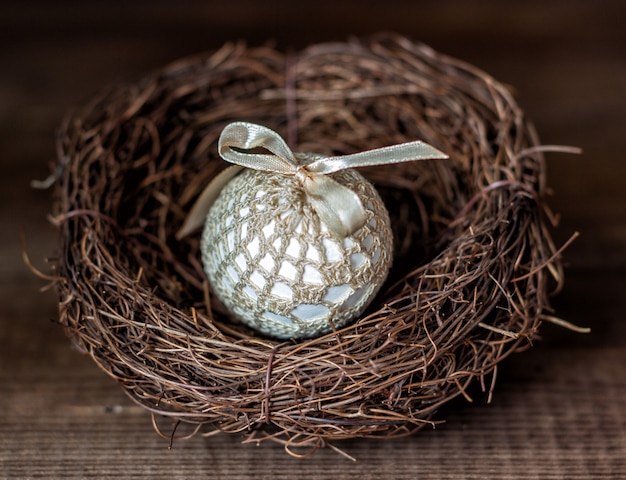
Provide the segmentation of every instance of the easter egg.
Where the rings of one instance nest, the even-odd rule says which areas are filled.
[[[330,175],[335,181],[351,190],[358,196],[365,214],[364,225],[356,231],[344,236],[332,231],[315,211],[300,183],[295,177],[248,169],[244,169],[223,188],[208,212],[201,239],[202,262],[214,294],[237,319],[266,336],[283,339],[315,337],[344,326],[360,315],[376,295],[387,276],[392,260],[392,236],[388,212],[374,187],[359,173],[351,168]]]

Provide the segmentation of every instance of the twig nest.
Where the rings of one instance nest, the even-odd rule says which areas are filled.
[[[563,281],[561,257],[550,236],[551,211],[545,206],[546,178],[541,143],[507,88],[478,68],[398,36],[383,35],[341,43],[316,45],[288,57],[274,49],[229,45],[212,55],[181,60],[140,81],[107,90],[68,117],[59,130],[53,215],[61,243],[54,264],[61,322],[77,345],[146,409],[196,426],[196,432],[245,432],[251,442],[270,440],[311,450],[343,438],[404,436],[429,424],[438,409],[452,398],[471,395],[470,385],[493,385],[498,362],[528,346],[551,311],[548,292]],[[372,296],[390,261],[386,214],[367,183],[348,169],[323,174],[347,189],[339,196],[358,198],[363,217],[334,238],[327,230],[337,222],[310,213],[318,197],[298,198],[304,183],[315,192],[317,184],[297,167],[288,179],[243,170],[222,185],[203,237],[195,232],[181,239],[176,236],[203,190],[227,172],[218,141],[226,125],[241,119],[290,133],[295,150],[329,156],[358,152],[420,139],[450,155],[446,161],[402,163],[359,170],[377,189],[388,210],[394,238],[394,260],[386,283],[364,313],[332,333],[297,341],[270,339],[232,320],[208,287],[200,256],[203,249],[217,288],[226,291],[234,311],[245,305],[251,322],[274,320],[270,334],[288,336],[305,324],[302,334],[326,329],[326,309],[352,315]],[[374,265],[374,272],[361,275],[359,266]]]
[[[387,276],[392,260],[392,237],[389,216],[383,202],[371,183],[355,170],[347,170],[334,174],[333,179],[356,193],[365,207],[366,224],[351,235],[339,237],[331,232],[309,203],[306,194],[295,177],[246,169],[228,183],[210,210],[202,235],[201,248],[204,267],[215,293],[236,317],[261,333],[278,338],[299,338],[316,336],[343,326],[362,312],[378,291]]]

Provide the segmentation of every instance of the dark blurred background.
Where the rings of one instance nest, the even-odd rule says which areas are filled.
[[[39,475],[58,478],[133,476],[187,478],[204,474],[227,478],[289,478],[296,468],[314,478],[346,478],[355,473],[364,478],[626,478],[626,213],[626,2],[620,0],[495,1],[319,0],[304,2],[282,0],[174,1],[9,1],[0,4],[0,346],[0,478],[27,478]],[[310,460],[294,464],[276,445],[255,449],[238,445],[240,439],[223,436],[180,444],[172,453],[152,431],[148,415],[135,407],[89,358],[72,351],[60,328],[49,320],[57,318],[54,294],[38,292],[44,283],[26,269],[20,255],[19,231],[24,230],[28,251],[37,267],[46,270],[45,258],[55,251],[56,235],[46,222],[51,193],[30,189],[29,180],[46,178],[55,155],[54,134],[66,111],[111,83],[133,80],[182,56],[217,48],[227,41],[245,40],[250,46],[270,42],[283,50],[391,30],[476,65],[512,88],[520,105],[536,125],[544,144],[581,146],[584,155],[548,154],[548,175],[554,194],[550,203],[562,220],[554,235],[560,245],[578,230],[582,236],[564,253],[567,264],[565,289],[554,301],[557,316],[593,330],[585,336],[546,323],[543,338],[533,349],[502,364],[492,406],[482,400],[453,409],[447,425],[400,442],[354,441],[343,447],[362,461],[355,467],[327,449]]]

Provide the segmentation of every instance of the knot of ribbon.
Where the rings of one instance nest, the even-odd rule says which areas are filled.
[[[347,155],[320,157],[309,163],[301,165],[292,151],[280,135],[267,127],[247,122],[235,122],[226,126],[219,137],[218,152],[222,158],[236,166],[225,170],[214,179],[200,196],[178,236],[182,237],[199,226],[206,216],[211,205],[227,182],[244,168],[294,177],[304,191],[307,199],[313,209],[330,231],[339,237],[345,237],[355,232],[365,224],[366,218],[365,208],[357,194],[328,175],[351,168],[400,163],[419,160],[449,158],[444,153],[421,141],[414,141]],[[259,153],[257,149],[263,149],[270,153]]]

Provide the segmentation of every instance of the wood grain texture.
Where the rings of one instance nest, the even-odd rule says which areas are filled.
[[[621,0],[530,2],[463,1],[313,2],[259,2],[239,0],[213,3],[189,0],[176,5],[166,1],[121,3],[28,0],[0,5],[0,199],[0,478],[335,478],[460,478],[573,479],[626,477],[626,162],[626,88],[626,7]],[[58,325],[54,293],[38,291],[45,283],[29,273],[20,257],[19,230],[24,229],[29,253],[38,267],[45,270],[44,259],[55,255],[56,235],[46,222],[50,193],[28,189],[29,180],[47,176],[48,162],[54,158],[54,131],[66,110],[112,82],[130,80],[181,56],[220,46],[224,41],[243,38],[255,45],[272,37],[285,48],[392,29],[481,67],[501,81],[514,86],[519,102],[536,124],[544,143],[581,146],[583,156],[549,154],[549,180],[555,192],[552,204],[563,220],[554,235],[562,243],[576,230],[582,234],[567,251],[566,289],[554,300],[558,316],[593,330],[585,336],[545,324],[543,339],[529,350],[502,363],[492,403],[476,388],[473,403],[457,400],[440,413],[447,423],[408,438],[389,441],[355,440],[336,445],[359,461],[355,463],[327,448],[304,460],[293,459],[277,445],[242,445],[238,436],[224,435],[175,442],[173,449],[153,432],[149,415],[135,404],[87,357],[73,350]]]

